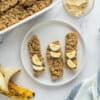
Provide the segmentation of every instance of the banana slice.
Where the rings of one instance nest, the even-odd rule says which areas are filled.
[[[70,58],[71,59],[75,57],[76,55],[76,51],[74,49],[73,51],[66,53],[66,57]]]
[[[58,44],[53,43],[49,44],[50,49],[53,51],[58,51],[60,49],[60,45]]]
[[[38,56],[39,55],[34,55],[32,58],[33,65],[34,64],[38,66],[41,66],[42,64],[42,62]]]
[[[68,67],[72,69],[75,69],[77,67],[75,63],[70,59],[68,59],[67,62]]]
[[[41,71],[45,69],[44,68],[43,66],[39,66],[31,65],[33,66],[33,70],[37,71]]]
[[[61,55],[61,53],[57,52],[50,52],[51,57],[55,58],[59,58]]]

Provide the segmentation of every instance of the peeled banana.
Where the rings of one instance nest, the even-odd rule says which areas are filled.
[[[0,64],[0,87],[1,91],[8,91],[8,84],[10,80],[16,73],[20,71],[20,67],[10,68],[2,68]]]
[[[17,85],[12,81],[11,80],[11,79],[16,73],[20,71],[20,68],[19,67],[13,68],[2,68],[0,65],[0,93],[4,95],[15,99],[16,100],[28,100],[34,97],[35,95],[35,93],[30,90]]]

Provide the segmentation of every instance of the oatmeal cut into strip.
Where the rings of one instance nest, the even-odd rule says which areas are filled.
[[[78,37],[78,33],[74,32],[71,32],[67,34],[65,38],[65,57],[66,65],[71,69],[76,69],[77,67],[77,51]]]
[[[48,65],[49,65],[49,69],[51,76],[52,80],[56,80],[61,78],[62,76],[63,78],[63,62],[62,53],[59,41],[54,41],[52,42],[48,45],[46,53]]]
[[[36,75],[36,76],[42,73],[43,71],[44,73],[45,67],[44,60],[42,56],[41,49],[40,42],[37,36],[35,35],[34,34],[30,40],[29,39],[28,46],[30,57],[31,62],[32,66],[34,75]]]
[[[17,4],[19,0],[1,0],[0,3],[0,13],[2,13],[13,7]]]

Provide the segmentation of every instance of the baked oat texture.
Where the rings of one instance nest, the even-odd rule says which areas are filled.
[[[43,71],[44,73],[45,67],[44,60],[42,56],[41,49],[40,42],[37,36],[35,35],[34,34],[30,40],[29,39],[28,45],[29,53],[32,66],[34,75],[36,75],[36,76],[42,73]]]
[[[78,37],[78,33],[74,32],[71,32],[67,34],[65,38],[65,56],[66,64],[68,67],[68,68],[72,69],[76,69],[77,67],[77,51]]]
[[[31,6],[38,0],[19,0],[20,5],[24,6],[25,7]]]
[[[0,30],[2,30],[16,23],[17,23],[22,20],[28,17],[29,16],[33,15],[34,13],[38,12],[43,9],[49,6],[52,2],[52,0],[1,0],[0,3]]]
[[[51,79],[54,80],[61,79],[59,78],[63,77],[63,62],[62,53],[60,45],[60,42],[58,41],[54,41],[48,45],[46,53],[48,65],[49,65],[49,70],[51,75]]]

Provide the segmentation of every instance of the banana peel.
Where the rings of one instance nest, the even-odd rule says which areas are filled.
[[[20,67],[12,68],[14,69],[8,68],[2,68],[0,65],[0,93],[6,96],[13,98],[17,100],[28,100],[34,97],[35,95],[35,93],[28,89],[24,88],[21,86],[19,86],[12,81],[11,80],[11,79],[15,74],[21,70]]]
[[[10,81],[8,85],[9,89],[9,92],[5,92],[1,93],[9,97],[13,98],[17,100],[28,100],[35,96],[35,93],[28,89],[26,89],[22,87],[17,85],[12,81]]]
[[[8,91],[8,88],[5,82],[5,80],[2,74],[0,72],[0,92],[3,91]]]
[[[7,85],[7,87],[10,80],[15,74],[21,70],[21,68],[19,67],[15,67],[17,68],[11,68],[13,69],[8,68],[4,68],[3,73],[5,77],[5,80]]]
[[[1,83],[0,87],[4,87],[3,86],[5,87],[0,90],[7,91],[8,91],[8,84],[10,80],[15,74],[21,70],[21,68],[20,67],[12,68],[14,69],[6,68],[2,69],[1,65],[0,68],[0,83]]]

